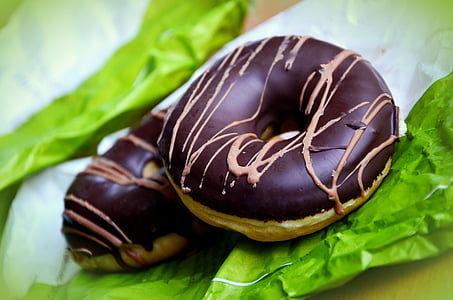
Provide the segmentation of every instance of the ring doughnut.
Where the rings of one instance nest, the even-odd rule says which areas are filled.
[[[363,204],[377,188],[389,170],[395,142],[398,135],[398,110],[384,81],[369,62],[356,53],[310,37],[290,36],[272,37],[243,45],[216,62],[193,82],[166,118],[158,144],[168,176],[187,208],[199,218],[212,225],[238,231],[258,241],[278,241],[290,239],[316,231],[340,219]]]
[[[84,269],[100,271],[131,271],[151,265],[191,250],[209,230],[207,225],[195,218],[182,204],[166,177],[158,151],[156,142],[163,123],[164,111],[144,117],[140,125],[121,138],[104,154],[93,159],[86,169],[78,174],[67,191],[64,204],[62,231],[67,241],[70,257]]]

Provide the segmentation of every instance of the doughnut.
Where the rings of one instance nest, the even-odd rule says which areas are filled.
[[[208,226],[197,219],[185,208],[166,177],[157,148],[157,139],[162,127],[164,110],[144,117],[141,123],[124,136],[118,139],[110,149],[102,155],[94,158],[82,172],[79,172],[65,194],[62,230],[67,242],[70,257],[83,268],[88,270],[113,272],[137,270],[194,250],[205,235],[210,232]]]
[[[357,53],[311,37],[290,35],[271,37],[242,45],[214,63],[192,83],[169,113],[158,141],[158,146],[168,176],[184,204],[193,214],[211,225],[237,231],[257,241],[284,241],[315,232],[351,213],[369,199],[389,171],[395,142],[398,138],[398,109],[384,80],[369,62]]]

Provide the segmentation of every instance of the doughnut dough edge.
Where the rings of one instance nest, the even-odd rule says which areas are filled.
[[[371,187],[365,190],[364,195],[354,199],[351,199],[343,203],[345,214],[340,215],[335,212],[335,207],[323,212],[296,220],[288,220],[280,222],[272,220],[266,221],[239,217],[216,211],[192,199],[189,195],[182,192],[179,186],[174,183],[170,176],[168,176],[172,184],[186,207],[199,218],[208,224],[218,227],[239,232],[254,240],[265,242],[286,241],[301,236],[310,234],[322,229],[341,219],[361,206],[370,198],[380,185],[390,170],[392,158],[390,158],[379,176],[374,181]]]

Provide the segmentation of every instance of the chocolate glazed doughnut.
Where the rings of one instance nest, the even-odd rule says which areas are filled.
[[[79,173],[69,188],[65,197],[65,206],[62,231],[68,243],[70,256],[82,267],[90,270],[113,271],[128,271],[154,264],[189,250],[208,232],[207,225],[195,218],[181,203],[176,193],[167,179],[156,146],[157,138],[162,127],[164,111],[145,117],[140,125],[118,140],[104,155],[94,158],[84,171]]]
[[[356,53],[309,37],[283,36],[268,38],[241,46],[213,65],[192,84],[170,113],[165,123],[158,145],[170,178],[185,205],[198,217],[210,224],[239,231],[253,239],[264,241],[286,240],[318,230],[340,219],[364,203],[375,190],[388,172],[398,133],[398,110],[384,81],[371,64]]]

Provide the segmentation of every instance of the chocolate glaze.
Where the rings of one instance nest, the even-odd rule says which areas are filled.
[[[125,136],[121,138],[102,156],[94,158],[84,171],[79,173],[69,188],[66,195],[62,229],[71,251],[81,251],[93,256],[109,253],[115,255],[119,264],[127,267],[118,254],[118,248],[125,244],[137,244],[143,246],[148,251],[152,249],[155,238],[174,232],[186,237],[193,238],[195,234],[192,228],[193,217],[181,203],[173,188],[166,177],[156,146],[157,139],[163,124],[163,118],[161,114],[151,114],[143,119],[142,123]],[[148,177],[142,178],[142,171],[145,165],[150,162],[154,162],[157,171]]]
[[[397,110],[387,85],[371,64],[356,53],[309,37],[282,36],[269,38],[241,46],[214,64],[192,84],[173,109],[166,121],[158,145],[161,154],[175,183],[195,200],[217,211],[246,218],[281,221],[298,219],[333,208],[339,214],[343,213],[342,202],[361,196],[381,172],[394,150],[393,144],[397,137]],[[287,138],[278,131],[288,119],[296,117],[297,123],[282,131],[297,131]],[[264,140],[260,138],[270,125],[276,130],[274,138]]]

